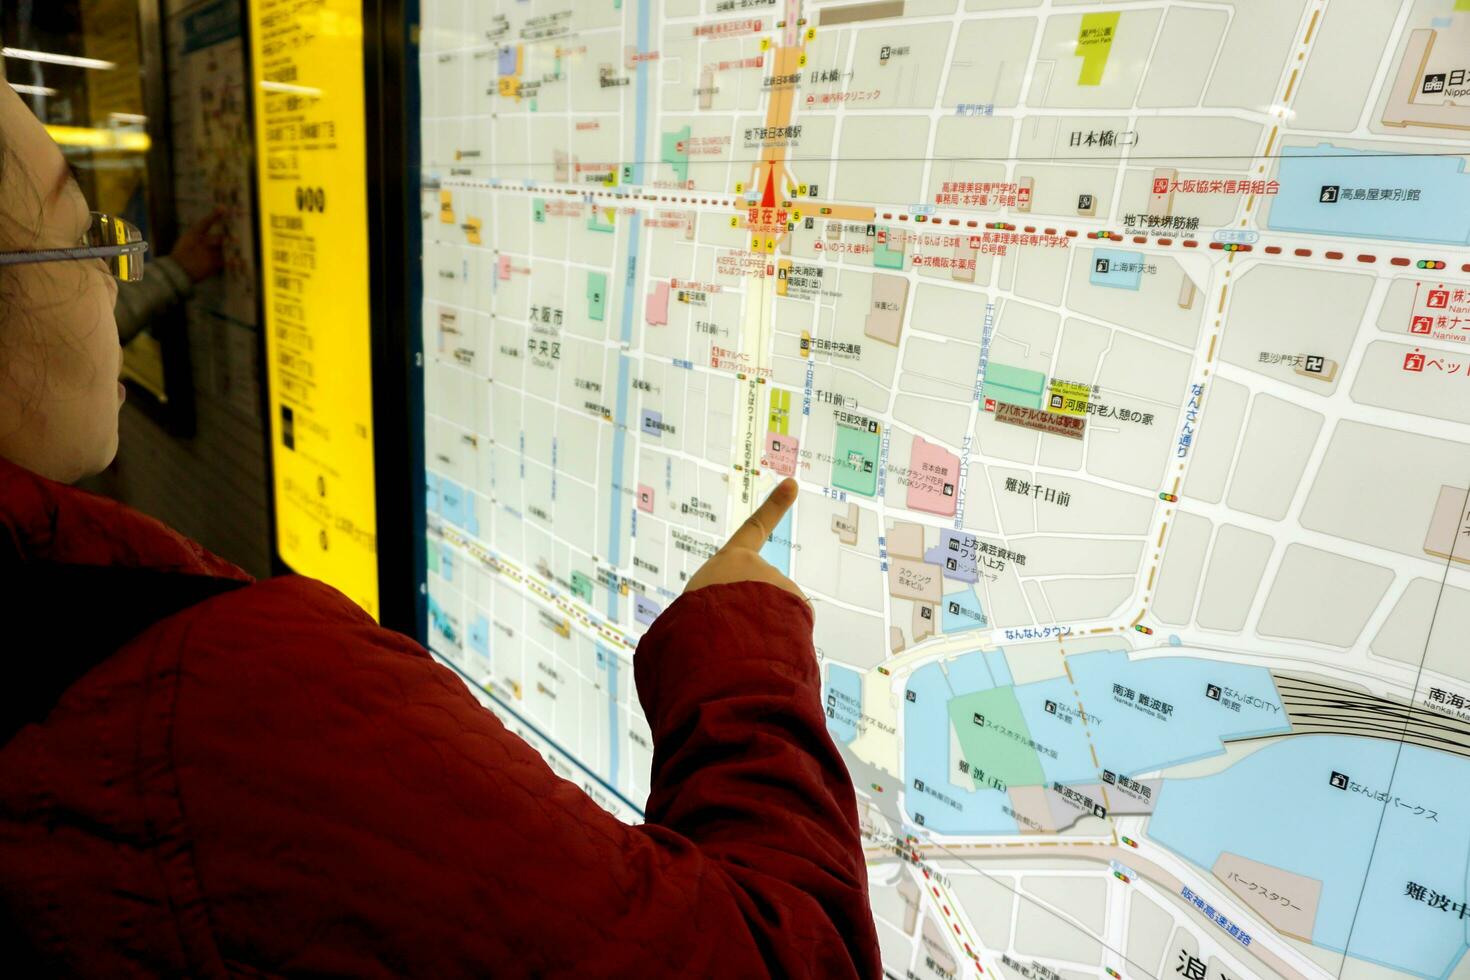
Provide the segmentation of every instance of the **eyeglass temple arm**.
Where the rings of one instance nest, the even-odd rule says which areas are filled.
[[[127,255],[145,253],[148,249],[148,242],[138,242],[120,245],[62,249],[0,252],[0,265],[26,264],[50,261],[95,258],[109,258]]]

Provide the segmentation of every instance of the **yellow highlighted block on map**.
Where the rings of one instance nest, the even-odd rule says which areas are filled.
[[[441,190],[440,199],[440,217],[441,223],[450,224],[456,223],[453,208],[453,195],[451,191],[447,190]]]
[[[770,393],[768,431],[780,435],[788,435],[788,422],[791,406],[791,392],[773,388]]]
[[[1086,417],[1088,413],[1088,406],[1091,394],[1091,386],[1053,378],[1050,382],[1046,410],[1052,413],[1077,417]]]
[[[793,263],[789,260],[780,260],[778,263],[777,296],[784,297],[788,295],[788,279]]]
[[[1083,14],[1076,46],[1076,54],[1083,59],[1077,85],[1096,86],[1101,84],[1105,68],[1115,35],[1120,13],[1114,12]]]
[[[481,219],[473,217],[468,217],[463,227],[468,243],[474,245],[478,245],[482,244],[482,237],[481,235],[482,223]]]

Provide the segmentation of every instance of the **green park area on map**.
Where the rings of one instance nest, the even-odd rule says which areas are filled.
[[[963,753],[977,782],[997,778],[1009,786],[1042,785],[1046,780],[1035,750],[1028,743],[1031,737],[1012,688],[997,688],[959,696],[948,702],[948,711]]]

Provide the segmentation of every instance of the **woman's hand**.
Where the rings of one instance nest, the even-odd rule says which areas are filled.
[[[805,596],[798,587],[759,556],[759,551],[796,499],[799,489],[793,479],[785,479],[772,493],[757,511],[750,516],[734,533],[723,548],[703,564],[686,585],[686,593],[714,585],[750,581],[763,582],[774,585],[804,600]]]

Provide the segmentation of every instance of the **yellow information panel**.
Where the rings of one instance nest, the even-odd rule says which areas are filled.
[[[278,552],[291,569],[329,582],[378,617],[378,576],[372,414],[367,205],[361,0],[249,0],[250,14],[270,412]]]

